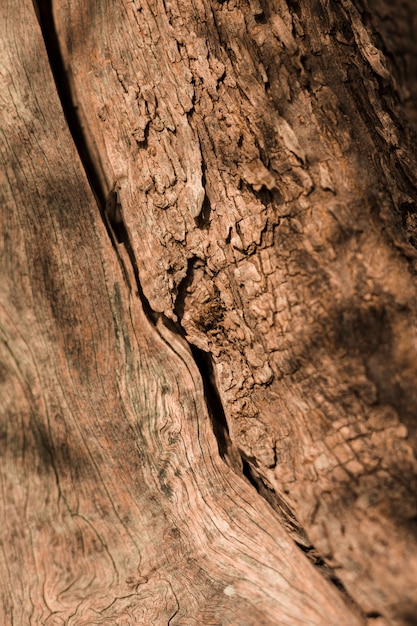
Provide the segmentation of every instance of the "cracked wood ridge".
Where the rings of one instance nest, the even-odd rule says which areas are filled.
[[[84,626],[90,625],[411,626],[417,623],[416,301],[417,237],[416,99],[417,9],[414,0],[401,0],[394,8],[388,0],[224,0],[138,0],[107,2],[100,0],[3,0],[0,7],[1,246],[0,293],[1,591],[0,622],[7,625]]]

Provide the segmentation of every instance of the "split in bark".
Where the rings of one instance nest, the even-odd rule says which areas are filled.
[[[26,592],[13,593],[14,570],[7,550],[3,564],[9,578],[7,595],[25,618],[52,624],[115,621],[130,613],[138,623],[298,624],[412,623],[417,566],[415,557],[416,479],[415,377],[417,368],[415,326],[415,175],[414,136],[402,113],[413,119],[410,44],[403,65],[388,53],[398,50],[398,30],[414,8],[404,1],[392,29],[374,30],[390,9],[382,0],[368,6],[346,0],[334,7],[325,2],[167,3],[90,4],[60,1],[39,4],[38,12],[63,108],[99,208],[103,226],[63,125],[55,96],[51,113],[46,96],[52,84],[27,1],[19,9],[28,33],[18,29],[4,84],[14,72],[9,109],[22,111],[19,125],[6,121],[5,130],[20,149],[29,144],[39,163],[44,157],[26,120],[46,116],[47,158],[54,172],[52,181],[43,167],[12,159],[16,151],[8,148],[2,158],[9,166],[4,231],[16,252],[5,246],[4,320],[20,317],[19,330],[7,321],[4,360],[11,400],[5,414],[10,519],[26,510],[37,523],[32,539],[19,538],[17,563],[27,564]],[[24,474],[36,447],[24,439],[34,437],[48,470],[42,480]],[[47,513],[46,522],[27,493],[28,485],[42,486]],[[19,215],[26,241],[34,215],[39,224],[23,248],[10,215]],[[66,575],[63,568],[75,519],[79,540]],[[22,440],[10,438],[13,416],[27,414]],[[43,537],[58,543],[56,562],[44,551]],[[40,56],[34,73],[24,54],[34,45]],[[108,563],[84,546],[86,541],[107,551]],[[15,294],[10,287],[13,275],[29,276]],[[88,581],[83,571],[86,555],[97,573]],[[58,135],[66,149],[65,160],[53,144]],[[30,392],[16,391],[24,378],[31,381]],[[30,203],[32,185],[40,199],[39,208]],[[16,367],[10,357],[21,350],[23,362]],[[71,176],[71,192],[57,181]],[[294,543],[318,566],[313,569]],[[16,621],[16,609],[3,610]],[[11,28],[6,8],[2,23]],[[54,364],[45,363],[45,346]],[[77,290],[84,294],[79,312]]]

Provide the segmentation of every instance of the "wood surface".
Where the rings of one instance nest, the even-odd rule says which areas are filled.
[[[412,626],[417,612],[416,481],[416,177],[412,62],[415,42],[403,33],[417,16],[411,2],[402,2],[398,21],[386,2],[260,2],[51,0],[35,3],[4,0],[0,9],[2,172],[0,303],[0,380],[2,492],[1,622],[17,625],[280,625]]]

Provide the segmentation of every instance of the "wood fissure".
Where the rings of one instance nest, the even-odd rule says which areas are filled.
[[[97,163],[89,148],[88,135],[77,114],[77,106],[63,60],[55,28],[51,3],[34,1],[58,94],[69,129],[95,198],[110,241],[122,268],[124,275],[128,277],[124,261],[120,253],[120,244],[125,247],[135,278],[137,291],[144,311],[150,323],[156,326],[159,319],[170,332],[178,333],[187,340],[185,330],[181,325],[187,288],[192,282],[193,265],[202,261],[197,258],[189,260],[189,267],[186,275],[178,287],[176,304],[174,308],[178,321],[174,322],[152,309],[142,289],[136,259],[123,218],[123,209],[120,205],[116,184],[110,190],[103,188],[102,179],[98,172]],[[215,376],[213,361],[210,353],[200,349],[188,342],[190,353],[193,357],[203,383],[205,400],[210,417],[220,456],[239,476],[246,477],[259,495],[271,503],[259,487],[259,481],[252,477],[250,467],[241,452],[231,441],[225,413]],[[320,560],[292,513],[297,529],[295,543],[302,548],[315,566]],[[201,213],[196,219],[199,228],[206,227],[210,216],[209,201],[206,196]],[[282,507],[279,511],[279,519],[288,522],[289,518],[284,515]],[[333,583],[337,578],[326,575]],[[348,595],[338,582],[336,586]],[[132,287],[127,277],[128,286]],[[352,598],[349,603],[354,604]]]
[[[411,312],[416,293],[410,279],[416,255],[396,218],[397,204],[412,203],[411,188],[415,181],[408,128],[400,123],[399,107],[385,60],[354,3],[348,0],[332,8],[325,2],[294,6],[278,0],[263,8],[254,3],[163,4],[155,2],[130,3],[126,12],[95,3],[90,22],[83,31],[89,51],[89,62],[84,46],[68,46],[77,40],[83,8],[58,0],[54,4],[61,30],[60,36],[86,118],[102,121],[92,131],[120,187],[125,224],[148,304],[163,320],[180,318],[182,336],[205,353],[211,353],[232,444],[273,492],[290,507],[330,567],[340,568],[340,577],[358,598],[367,597],[361,587],[369,585],[367,599],[358,601],[366,613],[374,611],[383,595],[386,612],[395,602],[394,581],[379,591],[379,582],[367,579],[366,546],[357,547],[357,525],[368,522],[373,529],[389,523],[376,505],[376,520],[369,520],[360,502],[369,489],[382,490],[386,479],[378,458],[381,453],[396,482],[404,471],[387,439],[394,430],[409,475],[416,476],[416,463],[411,458],[414,435],[412,375],[403,380],[408,392],[400,395],[394,385],[384,386],[393,347],[391,321],[404,292]],[[134,29],[137,45],[103,33],[95,14],[120,26],[120,34]],[[375,453],[370,419],[390,414],[382,436],[384,452]],[[405,282],[401,289],[389,280],[390,266],[399,268]],[[342,563],[350,563],[353,549],[358,570],[353,579]],[[415,370],[413,346],[409,356],[397,356]],[[392,173],[399,163],[406,173],[394,179]],[[385,257],[382,275],[374,250]],[[387,564],[383,557],[379,565],[381,578]],[[401,354],[409,354],[404,334]],[[396,336],[406,323],[404,311]],[[408,434],[396,423],[404,419]]]
[[[101,213],[104,217],[108,194],[111,188],[106,190],[105,177],[99,166],[97,155],[92,155],[91,143],[88,142],[85,132],[86,128],[80,117],[80,111],[71,82],[70,70],[65,63],[58,36],[53,15],[53,0],[32,0],[39,23],[53,77],[64,115],[87,177]],[[107,230],[110,225],[103,219]],[[113,235],[109,232],[109,236],[113,244]]]
[[[399,43],[415,12],[409,0],[394,15],[387,0],[297,1],[136,0],[108,3],[97,0],[33,0],[49,57],[49,68],[27,0],[17,6],[22,18],[11,21],[13,1],[6,0],[0,12],[4,32],[2,84],[5,140],[0,152],[5,168],[2,232],[0,390],[6,389],[3,430],[6,507],[3,570],[8,581],[4,613],[16,620],[70,626],[112,622],[243,625],[344,624],[411,625],[416,610],[417,428],[415,419],[417,362],[416,306],[417,171],[411,123],[415,120],[411,55],[416,46],[409,34]],[[22,511],[34,522],[16,533],[13,529]],[[51,67],[66,120],[65,125],[48,72]],[[22,591],[12,589],[20,563]],[[405,60],[391,58],[404,45]],[[57,547],[52,557],[44,547],[51,541]],[[66,131],[70,129],[81,163]]]
[[[126,269],[125,263],[128,258],[135,278],[135,285],[144,311],[150,323],[157,328],[159,319],[170,332],[178,333],[187,340],[186,333],[181,324],[187,288],[192,282],[193,265],[202,261],[197,257],[188,261],[189,267],[183,281],[179,284],[176,303],[174,310],[179,321],[175,322],[153,310],[142,289],[135,254],[123,216],[123,208],[120,204],[116,182],[110,189],[103,186],[104,177],[91,149],[86,123],[82,122],[77,112],[78,107],[61,51],[54,20],[51,1],[33,0],[35,6],[52,71],[65,118],[95,199],[108,235],[130,289],[129,273]],[[284,503],[277,509],[265,495],[265,489],[260,488],[259,478],[253,477],[245,455],[232,443],[220,392],[217,386],[212,355],[188,342],[190,353],[199,372],[203,383],[205,401],[218,447],[219,455],[236,474],[247,479],[259,496],[265,499],[273,508],[293,539],[295,544],[303,551],[319,572],[341,592],[351,606],[360,614],[361,610],[331,570],[308,540],[303,529],[291,512],[291,523]],[[209,228],[211,208],[209,200],[206,193],[200,213],[195,219],[198,228]],[[164,332],[160,337],[172,348]],[[122,244],[128,254],[121,256],[120,248]],[[169,619],[169,624],[178,612],[178,607]],[[202,183],[205,189],[204,165]]]
[[[144,294],[141,284],[134,250],[123,217],[123,207],[120,205],[116,183],[109,189],[103,187],[103,176],[99,173],[97,160],[92,153],[85,123],[82,123],[77,113],[78,106],[63,58],[55,26],[51,0],[33,0],[35,6],[51,68],[66,121],[98,206],[99,211],[111,243],[125,275],[127,275],[125,264],[120,252],[120,245],[124,246],[135,278],[136,288],[143,310],[151,324],[156,327],[159,319],[169,331],[185,337],[185,332],[181,325],[181,320],[187,287],[192,280],[190,276],[194,263],[194,259],[189,260],[189,269],[178,289],[176,305],[174,309],[178,318],[178,322],[174,322],[151,308],[149,301]],[[190,351],[203,382],[208,412],[211,419],[221,458],[234,458],[234,462],[228,462],[238,474],[243,475],[238,468],[242,464],[235,460],[240,455],[236,449],[231,456],[230,449],[230,439],[224,410],[216,384],[211,356],[189,343]],[[203,205],[202,212],[196,219],[200,227],[207,222],[209,215]]]
[[[1,88],[9,96],[2,101],[2,140],[0,147],[2,182],[0,270],[0,423],[1,537],[0,568],[2,583],[0,623],[81,626],[118,623],[190,625],[211,624],[253,626],[308,624],[323,626],[335,622],[348,626],[364,623],[300,555],[261,498],[220,459],[203,396],[201,378],[184,340],[157,321],[158,330],[144,315],[127,262],[128,286],[74,147],[57,98],[40,33],[30,1],[2,3],[0,13]],[[112,215],[116,198],[112,196],[107,207]]]

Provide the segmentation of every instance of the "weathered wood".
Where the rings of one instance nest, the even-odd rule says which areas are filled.
[[[378,41],[382,41],[389,70],[395,80],[403,110],[413,125],[417,128],[417,41],[416,37],[417,23],[417,4],[412,0],[404,0],[398,3],[394,3],[389,0],[368,0],[366,20],[372,23]]]
[[[364,623],[337,591],[294,545],[268,504],[221,460],[205,402],[201,378],[186,342],[160,322],[154,326],[144,313],[125,245],[112,242],[91,192],[60,108],[35,15],[29,0],[3,2],[0,8],[1,104],[1,190],[0,350],[1,480],[1,623],[18,625],[167,624],[314,625]],[[93,5],[89,16],[79,17],[86,58],[91,59],[87,31],[98,25]],[[131,156],[122,144],[116,161],[129,165]],[[132,206],[123,185],[122,206]],[[111,55],[103,65],[104,70],[113,63]],[[122,127],[114,125],[116,140]],[[97,63],[104,50],[100,41]],[[103,93],[110,87],[103,78]],[[118,150],[116,141],[108,150]],[[74,69],[78,89],[79,72]],[[149,232],[143,231],[145,246]],[[121,94],[113,93],[116,104]]]
[[[399,93],[393,78],[395,69],[386,57],[364,3],[340,2],[187,2],[148,0],[114,3],[53,0],[54,14],[60,43],[90,147],[97,146],[101,185],[117,185],[123,218],[139,270],[142,288],[154,312],[181,324],[190,343],[214,356],[214,372],[232,440],[254,481],[301,543],[309,550],[306,536],[369,617],[382,615],[396,624],[405,624],[416,611],[417,554],[416,549],[416,325],[415,251],[416,173],[413,136],[402,115],[401,102],[410,73],[405,72]]]

